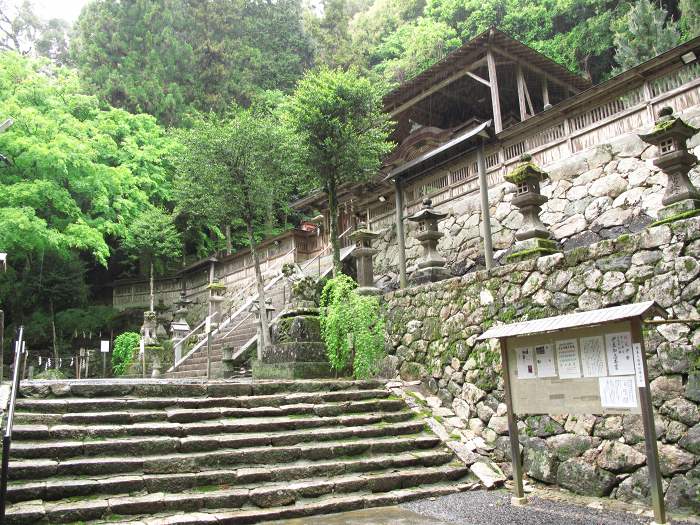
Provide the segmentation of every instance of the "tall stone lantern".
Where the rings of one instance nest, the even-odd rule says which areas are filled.
[[[516,194],[511,201],[514,206],[518,208],[523,217],[522,226],[515,232],[516,242],[513,250],[507,258],[508,262],[515,262],[554,253],[559,249],[557,243],[551,239],[552,235],[540,220],[541,206],[549,199],[540,193],[540,183],[547,178],[547,174],[533,162],[530,155],[525,154],[521,156],[519,165],[511,172],[504,176],[505,180],[516,186]]]
[[[179,300],[175,302],[177,309],[174,313],[174,317],[170,327],[174,351],[174,357],[176,363],[182,358],[182,346],[181,342],[185,336],[189,333],[190,327],[186,319],[189,304],[193,301],[186,299],[186,292],[181,290]]]
[[[356,291],[361,295],[379,295],[383,292],[374,286],[373,263],[373,257],[379,250],[372,248],[372,241],[380,235],[369,230],[364,223],[360,223],[357,230],[350,234],[350,238],[355,242],[355,247],[353,254],[357,262],[357,278],[359,286]]]
[[[640,135],[641,140],[658,147],[658,156],[653,163],[667,175],[667,186],[662,201],[664,207],[659,210],[659,221],[668,222],[700,214],[700,194],[688,177],[688,173],[698,161],[697,157],[687,150],[686,141],[700,131],[686,123],[682,119],[673,116],[673,108],[664,106],[659,112],[659,116],[651,133]]]
[[[437,252],[437,242],[445,235],[438,228],[438,223],[448,215],[434,210],[431,199],[424,199],[423,208],[406,219],[418,224],[418,228],[414,236],[421,244],[424,250],[423,256],[418,260],[417,269],[410,277],[410,281],[416,284],[420,284],[439,281],[451,277],[445,266],[446,259]]]

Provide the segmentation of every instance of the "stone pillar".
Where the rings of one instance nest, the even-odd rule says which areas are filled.
[[[679,118],[673,116],[673,108],[665,107],[659,111],[659,117],[651,133],[640,135],[641,140],[658,147],[658,156],[653,163],[667,175],[667,186],[662,201],[664,207],[659,210],[659,222],[670,222],[700,214],[700,194],[688,178],[688,173],[698,161],[697,157],[687,151],[686,141],[700,131],[689,125]]]
[[[212,331],[216,329],[221,321],[222,311],[222,304],[225,299],[224,295],[226,291],[226,286],[217,280],[216,280],[208,285],[210,291],[209,298],[209,304],[210,320],[208,330]]]
[[[558,252],[558,244],[551,239],[552,235],[542,223],[539,216],[542,205],[549,199],[540,193],[540,183],[547,177],[547,173],[540,169],[537,165],[533,163],[530,155],[522,155],[518,166],[503,178],[516,186],[516,194],[511,203],[518,208],[523,217],[523,222],[520,228],[515,232],[516,242],[512,252],[507,257],[508,262],[516,262]]]
[[[190,327],[186,319],[187,311],[188,306],[192,301],[186,299],[186,294],[183,290],[180,294],[180,299],[174,304],[178,307],[174,314],[174,318],[170,326],[174,351],[174,359],[177,363],[182,357],[182,348],[181,341],[190,332]]]
[[[438,241],[444,234],[438,230],[438,222],[445,218],[447,214],[434,210],[431,199],[424,199],[423,208],[406,219],[418,224],[418,229],[414,236],[421,244],[424,250],[423,256],[418,260],[417,269],[410,277],[410,281],[415,284],[420,284],[439,281],[451,276],[445,267],[445,258],[441,256],[437,250]]]
[[[380,235],[367,229],[365,223],[360,223],[357,230],[350,234],[350,238],[354,241],[356,246],[353,255],[357,263],[357,278],[359,286],[356,291],[361,295],[381,295],[381,290],[374,286],[373,263],[373,257],[379,250],[372,248],[372,241]]]

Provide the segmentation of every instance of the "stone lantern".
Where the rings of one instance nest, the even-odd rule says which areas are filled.
[[[356,291],[361,295],[379,295],[383,292],[374,286],[373,263],[373,257],[379,250],[372,248],[372,241],[380,235],[369,230],[364,223],[360,223],[358,229],[349,236],[355,243],[355,247],[353,254],[357,261],[357,277],[359,286]]]
[[[418,224],[418,228],[414,236],[421,244],[424,250],[423,257],[418,260],[417,269],[411,276],[410,280],[415,284],[420,284],[439,281],[451,277],[445,266],[445,258],[438,253],[437,246],[439,239],[445,235],[438,230],[438,223],[448,215],[437,211],[433,208],[431,199],[424,199],[423,208],[406,219]]]
[[[190,332],[190,327],[186,319],[187,309],[192,302],[191,300],[186,299],[186,295],[185,291],[181,291],[179,300],[175,302],[177,309],[174,313],[174,318],[170,326],[174,351],[174,357],[176,363],[182,358],[182,348],[181,341]]]
[[[700,131],[689,125],[679,118],[673,116],[673,108],[665,107],[659,111],[659,117],[651,133],[640,135],[641,140],[658,147],[658,156],[653,163],[667,175],[667,186],[662,201],[664,207],[659,210],[659,220],[666,222],[689,217],[700,213],[700,194],[688,177],[688,173],[698,161],[697,157],[687,151],[686,141]]]
[[[557,252],[557,243],[551,239],[552,235],[540,220],[541,206],[549,199],[540,193],[540,183],[549,175],[533,163],[530,155],[522,155],[518,166],[503,178],[516,186],[516,194],[511,201],[514,206],[518,208],[523,217],[522,225],[515,233],[516,241],[513,252],[507,258],[509,262],[515,262]]]

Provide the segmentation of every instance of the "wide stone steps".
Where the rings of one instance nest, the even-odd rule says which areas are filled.
[[[97,494],[106,494],[177,491],[224,485],[229,486],[248,486],[265,483],[293,482],[302,479],[332,477],[373,472],[384,472],[408,469],[422,469],[449,465],[450,472],[456,470],[466,475],[463,465],[455,463],[450,453],[438,450],[428,450],[408,453],[377,455],[371,458],[352,458],[313,462],[298,461],[271,467],[243,466],[232,468],[211,468],[192,472],[162,473],[154,474],[138,472],[127,475],[94,475],[77,479],[70,477],[55,476],[45,481],[34,481],[14,482],[8,485],[8,502],[19,502],[35,500],[53,501]]]
[[[11,457],[7,515],[7,524],[112,523],[250,523],[382,504],[459,490],[474,476],[402,401],[390,394],[381,382],[328,380],[258,382],[134,381],[120,383],[100,382],[30,383],[23,386],[18,400]]]

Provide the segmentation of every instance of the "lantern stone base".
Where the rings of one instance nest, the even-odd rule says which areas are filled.
[[[446,268],[440,266],[438,267],[433,267],[419,268],[410,275],[409,280],[410,284],[418,285],[436,282],[453,277]]]
[[[358,295],[369,296],[379,296],[383,294],[383,293],[380,289],[373,286],[361,286],[355,290]]]
[[[254,379],[299,379],[330,378],[335,377],[335,373],[332,371],[328,362],[298,362],[276,363],[268,363],[257,360],[253,360],[252,373]]]
[[[543,256],[552,254],[561,251],[557,242],[549,239],[535,238],[515,242],[514,251],[506,257],[507,263],[514,263]]]
[[[700,214],[700,200],[692,199],[685,199],[672,204],[671,204],[660,209],[658,215],[660,219],[649,226],[654,226],[688,218]]]

